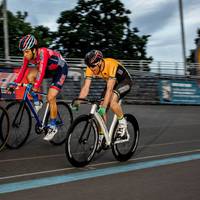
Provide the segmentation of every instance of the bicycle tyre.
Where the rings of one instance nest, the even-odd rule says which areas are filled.
[[[126,118],[128,125],[128,132],[130,136],[130,138],[128,142],[119,143],[115,143],[116,134],[117,126],[119,124],[116,124],[115,130],[113,135],[112,138],[112,144],[111,146],[113,154],[118,161],[126,161],[132,157],[132,156],[135,152],[136,151],[139,139],[139,127],[138,123],[136,119],[133,115],[129,114],[125,114],[124,117]]]
[[[95,153],[97,147],[98,135],[97,126],[95,122],[91,116],[89,115],[82,115],[78,117],[77,117],[72,124],[68,132],[66,141],[65,146],[65,150],[66,156],[69,161],[73,166],[78,167],[83,167],[87,165],[92,159]]]
[[[6,146],[11,149],[17,149],[24,145],[24,144],[27,140],[30,134],[32,125],[32,119],[30,111],[26,104],[22,102],[15,101],[7,105],[6,109],[10,118],[10,135],[8,140],[7,141]],[[18,121],[19,119],[20,121],[20,122]]]
[[[62,122],[65,122],[63,123],[62,124],[59,118],[59,117],[57,117],[57,123],[58,131],[55,136],[54,136],[52,140],[50,140],[50,143],[54,145],[61,145],[65,142],[67,135],[68,130],[73,120],[73,115],[70,106],[66,103],[62,101],[58,101],[57,104],[58,112],[58,116],[60,116],[61,116]],[[50,119],[50,112],[48,112],[46,123],[46,125],[47,125]]]
[[[10,131],[9,133],[10,123],[9,116],[7,112],[4,108],[0,106],[0,152],[3,149],[6,144],[7,141],[9,137],[9,135]]]

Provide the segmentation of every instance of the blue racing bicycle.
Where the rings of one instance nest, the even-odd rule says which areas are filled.
[[[36,119],[35,128],[35,132],[38,134],[46,134],[48,129],[47,125],[49,122],[50,116],[49,107],[49,103],[46,103],[46,107],[42,118],[36,111],[32,102],[28,97],[28,94],[30,94],[32,86],[31,84],[20,83],[16,85],[23,87],[26,87],[23,98],[22,100],[12,102],[5,107],[9,115],[10,119],[10,124],[11,124],[9,137],[7,141],[6,146],[11,149],[16,149],[21,147],[27,140],[31,132],[32,124],[32,117]],[[58,129],[58,132],[50,142],[55,145],[60,145],[64,143],[68,129],[72,122],[73,118],[72,112],[70,107],[67,103],[62,100],[57,101],[58,112],[56,121]],[[38,95],[46,96],[46,93],[37,92]]]

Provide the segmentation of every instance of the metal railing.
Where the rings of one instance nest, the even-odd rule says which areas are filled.
[[[134,70],[140,72],[146,72],[151,73],[157,75],[165,75],[186,76],[200,76],[200,64],[194,63],[188,63],[187,65],[187,69],[185,72],[184,63],[182,62],[160,61],[137,60],[120,60],[124,65],[126,67],[129,69]],[[4,58],[0,58],[0,66],[11,67],[18,67],[21,65],[22,61],[22,57],[12,56],[10,56],[10,59],[6,60]],[[69,65],[71,69],[75,70],[82,68],[80,69],[85,68],[84,59],[82,58],[65,58]]]
[[[159,81],[163,79],[174,80],[185,80],[200,79],[198,74],[200,66],[195,63],[188,65],[188,70],[186,75],[184,72],[184,67],[183,63],[179,62],[158,61],[148,62],[150,61],[126,60],[121,60],[130,73],[134,80],[134,85],[130,93],[126,96],[125,101],[127,103],[160,103],[159,90]],[[68,77],[63,87],[63,91],[60,95],[60,98],[65,99],[69,101],[78,96],[82,83],[84,79],[84,73],[85,67],[84,60],[80,58],[67,58],[66,60],[70,67]],[[0,59],[0,71],[2,72],[8,69],[12,70],[12,69],[17,67],[19,68],[22,62],[22,57],[12,57],[8,60]],[[95,79],[92,83],[89,95],[99,97],[105,86],[105,82],[100,79]],[[43,90],[47,92],[48,86],[51,81],[47,79],[43,81]]]

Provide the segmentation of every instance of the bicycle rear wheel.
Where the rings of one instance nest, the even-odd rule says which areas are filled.
[[[125,114],[124,117],[126,118],[128,125],[128,130],[129,139],[125,140],[120,143],[116,142],[117,131],[117,125],[119,124],[116,125],[114,133],[112,137],[112,146],[111,144],[113,154],[117,160],[121,161],[125,161],[131,158],[131,157],[135,152],[138,144],[139,136],[139,127],[138,123],[136,119],[133,115],[129,114]]]
[[[7,141],[6,146],[11,149],[15,149],[19,148],[25,143],[28,138],[30,134],[32,124],[32,120],[30,111],[25,102],[21,102],[15,101],[17,102],[13,102],[7,105],[6,109],[10,118],[10,125],[11,123],[10,130],[10,135]]]
[[[95,153],[95,152],[97,145],[98,137],[97,126],[94,120],[88,115],[82,115],[75,119],[75,120],[72,124],[68,132],[66,141],[65,146],[65,150],[66,156],[71,164],[76,167],[82,167],[88,164],[92,159]]]
[[[49,142],[55,145],[60,145],[64,143],[66,139],[67,133],[68,130],[73,120],[73,117],[72,112],[68,104],[62,101],[58,101],[57,103],[57,107],[58,111],[56,122],[57,123],[58,131],[51,141]],[[46,124],[46,126],[49,122],[50,118],[50,113],[48,113]]]
[[[9,117],[7,112],[4,108],[0,106],[0,152],[3,149],[6,144],[7,141],[9,137],[9,130],[10,124]]]

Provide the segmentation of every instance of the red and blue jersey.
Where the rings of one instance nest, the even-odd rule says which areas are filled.
[[[38,67],[38,72],[34,86],[35,88],[39,88],[47,71],[54,71],[58,69],[58,67],[62,67],[66,65],[66,63],[64,59],[59,52],[46,48],[42,47],[44,48],[40,48],[37,50],[37,54],[35,59],[30,61],[25,58],[24,58],[22,67],[21,68],[15,81],[17,83],[21,82],[23,78],[29,63],[32,64],[36,65],[37,69]]]

